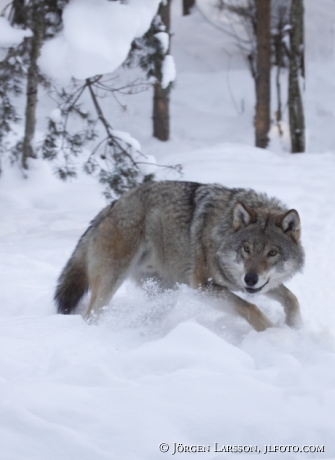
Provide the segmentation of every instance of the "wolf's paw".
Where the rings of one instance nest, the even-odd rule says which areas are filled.
[[[299,315],[301,314],[295,314],[293,315],[288,315],[286,321],[287,325],[294,329],[299,329],[303,327],[303,321],[301,316]]]
[[[84,315],[83,316],[84,320],[90,325],[93,325],[98,323],[98,319],[99,319],[98,315],[93,312],[89,312]]]

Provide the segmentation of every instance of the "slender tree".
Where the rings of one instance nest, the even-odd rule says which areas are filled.
[[[168,80],[171,75],[166,69],[173,62],[173,58],[169,55],[170,45],[170,8],[171,0],[162,0],[157,13],[152,22],[150,28],[143,37],[134,40],[130,53],[124,65],[130,67],[140,67],[146,74],[147,79],[151,82],[154,90],[153,101],[153,136],[160,140],[165,141],[169,139],[170,130],[169,109],[169,96],[172,86],[172,82]]]
[[[8,135],[12,128],[11,124],[21,120],[15,105],[13,97],[21,95],[23,91],[23,82],[27,74],[26,69],[28,62],[26,58],[27,40],[25,40],[18,45],[11,47],[8,51],[6,57],[0,61],[0,156],[10,153],[9,158],[12,163],[22,158],[22,141],[18,142],[14,148],[8,140]],[[24,0],[14,0],[4,8],[1,14],[8,14],[8,18],[12,24],[18,25],[25,28],[26,22],[26,12]]]
[[[222,30],[234,38],[236,44],[249,63],[251,73],[255,83],[257,93],[258,64],[259,64],[258,58],[262,59],[262,52],[259,53],[259,46],[263,46],[258,39],[258,33],[266,33],[269,27],[264,28],[263,23],[264,18],[259,7],[257,0],[216,0],[218,12],[223,13],[228,20],[225,22],[226,26],[221,26]],[[271,3],[267,1],[263,2],[271,11],[271,65],[276,65],[276,84],[277,108],[275,115],[279,132],[282,135],[281,123],[283,114],[282,103],[281,74],[281,69],[289,67],[289,47],[286,39],[289,34],[290,25],[289,18],[290,9],[292,0],[276,0]],[[257,22],[261,21],[261,26],[257,30]],[[263,139],[263,143],[266,144],[266,135]],[[258,19],[258,14],[262,15]],[[268,66],[268,58],[266,60]],[[261,84],[259,79],[258,83]]]
[[[304,34],[303,29],[303,0],[292,0],[290,12],[290,32],[289,67],[289,92],[288,96],[289,120],[291,139],[291,147],[292,153],[305,152],[305,124],[303,106],[299,82],[299,72],[304,78],[304,52],[303,48],[304,42],[303,38]]]
[[[271,0],[256,0],[256,25],[257,47],[257,63],[256,86],[256,103],[255,126],[255,133],[256,147],[266,148],[269,140],[268,135],[270,124],[270,99],[271,55],[271,35],[270,31],[271,23]]]
[[[37,60],[39,56],[43,40],[45,24],[41,8],[34,7],[33,35],[30,39],[29,65],[27,79],[27,88],[26,93],[27,97],[25,115],[25,129],[22,147],[22,166],[24,169],[28,169],[28,158],[37,158],[32,143],[35,133],[36,117],[37,97],[39,78],[39,72],[37,64]]]
[[[16,48],[14,54],[25,62],[27,68],[25,123],[24,137],[12,150],[15,156],[21,155],[21,164],[24,169],[28,169],[28,158],[36,158],[33,140],[35,132],[38,87],[41,82],[46,83],[46,79],[40,74],[37,62],[43,42],[45,39],[50,37],[60,29],[62,22],[62,9],[69,0],[13,0],[9,16],[12,24],[31,29],[33,33],[31,37],[26,38],[22,45]]]
[[[154,85],[153,112],[153,136],[162,141],[168,141],[170,134],[170,126],[169,103],[169,97],[170,87],[163,88],[161,83],[162,79],[162,68],[158,66],[156,68],[156,81]],[[171,0],[167,0],[162,2],[159,8],[158,13],[165,28],[165,32],[169,34],[170,30],[170,8]],[[169,54],[170,45],[165,54]]]

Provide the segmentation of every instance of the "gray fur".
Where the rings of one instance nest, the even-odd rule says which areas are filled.
[[[124,279],[129,276],[139,282],[151,276],[161,281],[164,286],[170,286],[177,282],[186,284],[194,288],[204,288],[229,301],[242,316],[248,320],[257,331],[273,325],[256,307],[230,291],[262,292],[280,301],[284,307],[289,325],[298,326],[301,322],[298,300],[281,284],[303,268],[304,254],[300,241],[300,220],[297,212],[289,209],[278,200],[246,189],[230,189],[217,184],[202,185],[197,183],[164,181],[142,185],[130,191],[98,214],[82,237],[60,277],[55,296],[59,313],[71,313],[88,288],[92,291],[91,300],[85,317],[89,318],[98,313],[101,307],[106,305]]]

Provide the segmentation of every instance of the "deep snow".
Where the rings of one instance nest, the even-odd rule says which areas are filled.
[[[196,10],[189,18],[179,17],[180,3],[174,2],[172,51],[177,65],[177,84],[171,96],[172,140],[163,144],[150,138],[150,97],[147,92],[128,98],[129,110],[125,117],[114,111],[115,129],[127,130],[140,141],[145,153],[156,156],[158,162],[165,164],[183,163],[184,179],[253,188],[276,196],[300,212],[307,263],[304,271],[287,284],[300,300],[305,324],[302,330],[294,331],[283,325],[283,308],[260,295],[256,302],[276,324],[276,328],[258,334],[226,307],[184,286],[162,293],[150,282],[142,290],[128,283],[120,289],[99,325],[88,326],[79,315],[66,316],[56,315],[52,297],[57,276],[89,222],[105,204],[99,186],[89,177],[81,175],[78,180],[64,184],[52,176],[49,164],[35,160],[27,180],[15,169],[5,170],[0,182],[0,203],[2,214],[0,233],[1,306],[0,315],[0,460],[76,460],[125,459],[154,460],[170,458],[174,443],[210,446],[210,453],[179,453],[174,458],[235,458],[232,454],[214,453],[214,445],[257,445],[262,453],[265,445],[324,445],[325,452],[316,454],[291,453],[281,454],[286,459],[317,458],[325,460],[335,459],[335,351],[334,266],[331,261],[335,216],[334,49],[316,45],[331,35],[334,13],[331,0],[306,2],[306,35],[310,44],[305,102],[309,140],[309,154],[290,156],[274,131],[271,148],[265,151],[252,147],[253,84],[243,61],[237,57],[227,58],[224,35],[210,26]],[[176,178],[170,170],[158,170],[161,178]],[[169,453],[159,453],[159,443],[170,443]],[[245,453],[242,458],[260,458],[259,454]],[[268,453],[265,458],[277,459],[280,453]]]

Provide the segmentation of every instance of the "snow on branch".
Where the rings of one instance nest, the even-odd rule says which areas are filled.
[[[43,72],[51,77],[68,79],[72,77],[79,79],[83,79],[112,72],[122,64],[127,57],[134,39],[143,36],[150,26],[153,18],[156,15],[160,0],[128,0],[125,4],[117,1],[95,0],[71,0],[64,10],[63,15],[63,30],[55,37],[46,42],[42,48],[39,65]]]
[[[28,30],[18,29],[12,27],[5,17],[0,17],[0,48],[6,48],[10,47],[14,45],[18,45],[24,38],[32,35],[31,30],[27,29]]]

